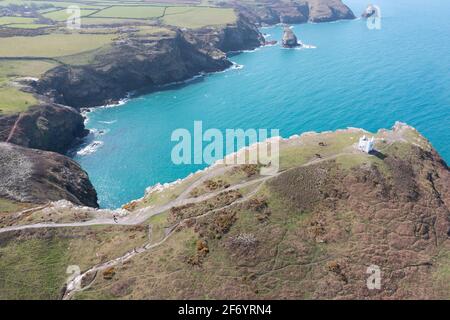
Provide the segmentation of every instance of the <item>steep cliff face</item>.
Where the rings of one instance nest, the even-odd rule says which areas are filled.
[[[16,115],[4,116],[0,116],[0,141],[3,141],[31,148],[57,152],[61,153],[65,153],[72,144],[77,140],[85,136],[87,132],[84,127],[84,119],[75,109],[65,106],[53,104],[44,104],[30,108],[27,112]]]
[[[230,66],[231,62],[227,60],[225,54],[214,48],[199,48],[193,40],[186,34],[177,30],[174,35],[159,38],[131,37],[121,43],[116,43],[108,53],[97,56],[94,63],[84,66],[61,66],[49,71],[37,85],[38,92],[53,98],[56,102],[72,106],[76,108],[97,106],[123,98],[128,92],[145,88],[151,89],[164,84],[185,80],[203,72],[212,72],[222,70]]]
[[[257,24],[296,23],[311,21],[325,21],[352,18],[354,14],[339,0],[311,0],[286,3],[276,0],[256,7],[242,6],[239,2],[231,3],[238,13],[237,23],[221,27],[210,27],[194,30],[186,30],[170,29],[174,31],[157,37],[138,34],[126,34],[109,49],[96,56],[92,64],[80,66],[62,65],[49,71],[34,86],[35,91],[55,102],[34,107],[20,115],[0,116],[0,140],[27,147],[64,153],[74,142],[86,134],[82,118],[78,111],[61,105],[67,105],[76,109],[96,106],[118,101],[131,91],[159,89],[161,85],[186,80],[198,74],[224,70],[233,64],[226,58],[226,52],[254,49],[265,43],[264,39],[256,26]],[[54,162],[63,161],[58,165],[63,166],[64,158],[55,158]],[[18,154],[27,152],[21,150],[17,150]],[[9,157],[2,161],[11,161]],[[50,195],[48,199],[56,199]]]
[[[202,42],[204,46],[212,46],[224,52],[240,51],[245,50],[251,50],[263,45],[265,41],[264,38],[255,25],[251,23],[240,13],[236,23],[236,24],[220,28],[209,27],[194,31],[196,37]]]
[[[311,133],[280,140],[280,171],[272,176],[261,176],[257,165],[231,166],[216,166],[172,186],[153,189],[143,198],[132,202],[119,211],[99,211],[54,203],[43,209],[38,208],[28,215],[10,215],[9,220],[0,216],[1,268],[5,276],[15,275],[15,282],[0,282],[0,297],[7,299],[21,297],[100,299],[273,299],[450,299],[450,170],[428,141],[412,128],[398,122],[391,130],[381,130],[373,134],[360,129],[339,130],[335,132]],[[67,256],[56,254],[47,241],[61,245],[74,261],[87,261],[78,282],[66,283]],[[358,139],[368,134],[375,138],[375,152],[368,154],[357,150]],[[44,293],[23,290],[24,286],[41,288],[43,279],[54,279],[52,289]],[[64,268],[39,267],[42,256],[50,255]],[[371,270],[379,270],[380,287],[367,287]],[[30,258],[17,268],[17,247]],[[77,227],[58,228],[57,223],[75,222]],[[42,254],[34,254],[36,243],[42,245]],[[92,228],[95,223],[109,226]],[[143,275],[135,282],[136,274]]]
[[[302,0],[292,1],[288,3],[279,0],[275,0],[260,6],[256,6],[249,4],[243,4],[238,1],[233,3],[242,13],[246,15],[251,22],[261,25],[271,25],[281,23],[293,24],[311,22],[323,22],[334,21],[344,19],[355,19],[353,12],[340,0]]]
[[[309,10],[309,21],[314,22],[327,22],[345,19],[355,19],[354,13],[340,0],[308,0]]]
[[[300,46],[301,44],[299,43],[297,38],[293,31],[288,27],[287,26],[284,30],[283,38],[282,39],[282,43],[283,47],[288,48],[292,48]]]
[[[0,142],[0,176],[0,198],[4,198],[20,202],[41,203],[63,199],[68,200],[76,204],[97,207],[97,195],[87,175],[76,162],[66,157],[56,153],[21,147],[13,144]]]

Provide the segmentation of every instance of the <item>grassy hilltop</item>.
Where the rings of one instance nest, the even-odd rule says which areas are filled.
[[[281,169],[274,177],[260,176],[257,165],[233,166],[219,165],[162,190],[154,189],[141,199],[132,202],[115,212],[121,225],[114,224],[110,212],[77,207],[64,202],[26,210],[17,215],[4,215],[0,222],[2,228],[10,226],[14,230],[0,229],[0,298],[144,299],[161,298],[202,299],[323,298],[450,298],[449,247],[449,170],[427,141],[410,127],[398,123],[392,131],[382,130],[375,134],[377,154],[369,155],[356,151],[355,144],[362,135],[368,133],[358,129],[351,129],[319,134],[307,134],[281,141]],[[69,265],[79,265],[83,275],[80,291],[65,291],[66,269]],[[369,291],[366,286],[367,267],[373,264],[380,266],[382,273],[382,290]],[[59,228],[41,227],[29,230],[27,225],[47,223],[67,223]]]

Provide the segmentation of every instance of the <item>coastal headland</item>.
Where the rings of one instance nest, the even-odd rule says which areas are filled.
[[[225,70],[233,65],[227,58],[227,53],[254,49],[265,44],[265,39],[257,27],[282,23],[324,22],[355,18],[351,10],[339,0],[310,0],[287,2],[281,1],[265,2],[253,1],[243,3],[239,1],[210,2],[207,7],[196,1],[178,4],[173,1],[161,6],[131,3],[127,6],[109,6],[103,7],[80,2],[82,27],[79,31],[66,29],[67,15],[59,3],[45,4],[36,3],[31,10],[19,5],[1,7],[6,16],[0,18],[6,26],[0,30],[0,80],[0,141],[25,147],[64,154],[87,134],[80,110],[117,102],[131,92],[148,92],[161,89],[163,85],[184,81],[201,74]],[[89,188],[89,199],[96,197],[94,188]],[[8,193],[1,193],[0,197],[9,202]],[[84,204],[92,204],[90,200],[79,199]],[[63,187],[64,183],[56,179],[55,183]],[[63,191],[62,199],[69,199]]]

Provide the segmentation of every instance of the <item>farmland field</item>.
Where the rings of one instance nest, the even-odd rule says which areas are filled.
[[[31,37],[26,37],[18,36],[16,37],[0,38],[0,57],[57,57],[75,54],[96,49],[111,42],[115,35],[106,34],[56,34],[42,35]]]
[[[137,19],[150,18],[155,18],[163,16],[164,14],[165,7],[155,6],[115,6],[106,9],[94,14],[93,17],[102,17],[125,18],[133,18]]]
[[[14,24],[15,23],[21,24],[26,23],[26,24],[31,23],[32,23],[37,19],[33,18],[23,17],[7,16],[4,16],[0,17],[0,25]]]
[[[67,13],[65,8],[60,10],[54,11],[47,13],[43,14],[43,16],[52,20],[57,21],[63,21],[67,19],[72,14]],[[91,14],[97,11],[98,10],[92,9],[81,9],[80,11],[81,17]]]
[[[133,0],[81,0],[77,2],[36,0],[0,0],[0,9],[6,8],[6,11],[0,11],[0,33],[0,102],[0,114],[9,114],[24,111],[38,102],[32,94],[22,90],[15,80],[21,77],[39,77],[46,71],[60,64],[83,65],[92,63],[97,54],[108,51],[114,40],[122,37],[118,27],[132,24],[135,36],[158,37],[162,33],[168,34],[172,32],[169,26],[196,28],[212,25],[222,25],[234,22],[237,17],[232,9],[215,7],[215,1],[201,0],[149,0],[145,1]],[[65,10],[72,5],[79,6],[81,15],[81,31],[67,30],[65,20],[71,15]]]
[[[229,9],[206,7],[168,7],[165,15],[163,19],[164,23],[180,27],[193,28],[198,28],[209,25],[219,25],[232,23],[237,19],[233,9]]]
[[[8,114],[27,110],[32,105],[36,103],[37,101],[31,94],[20,91],[18,87],[10,82],[14,79],[21,77],[38,77],[46,71],[56,66],[56,63],[45,61],[37,61],[7,60],[9,61],[0,61],[0,114]]]
[[[42,24],[10,24],[6,26],[9,28],[26,29],[37,29],[51,26],[52,25]]]

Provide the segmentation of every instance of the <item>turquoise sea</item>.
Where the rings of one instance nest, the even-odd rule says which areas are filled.
[[[192,129],[194,120],[203,120],[203,128],[277,128],[284,137],[308,131],[321,131],[349,127],[361,127],[371,131],[390,127],[398,120],[413,125],[425,135],[446,160],[450,161],[450,19],[450,1],[434,0],[380,0],[375,2],[382,10],[381,30],[368,30],[365,20],[346,21],[322,24],[295,25],[294,31],[303,42],[316,48],[297,50],[287,50],[277,46],[267,47],[233,56],[231,60],[244,67],[202,77],[183,85],[173,86],[162,91],[134,98],[119,107],[100,108],[88,114],[87,127],[94,130],[85,144],[74,157],[88,173],[98,193],[101,207],[112,208],[142,196],[146,187],[175,180],[204,167],[200,165],[176,165],[171,162],[171,151],[175,143],[171,141],[171,132],[178,128]],[[365,9],[367,1],[349,0],[346,2],[358,16]],[[282,33],[281,26],[261,29],[273,39],[280,40]]]

